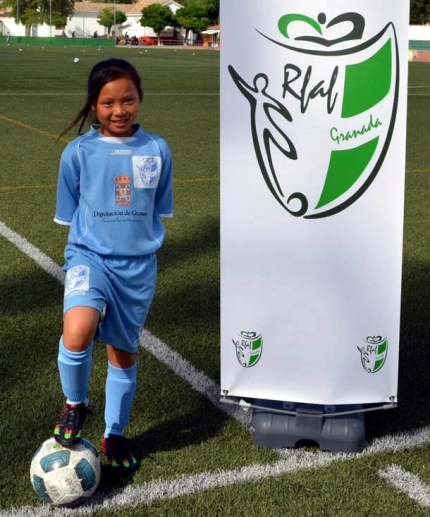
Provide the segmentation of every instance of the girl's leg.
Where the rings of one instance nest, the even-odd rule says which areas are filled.
[[[123,471],[131,471],[135,469],[137,465],[137,461],[129,450],[128,442],[124,437],[124,428],[128,424],[134,399],[136,388],[137,371],[136,354],[132,354],[115,348],[107,344],[108,366],[108,371],[106,383],[105,432],[102,441],[102,449],[112,466],[118,468]]]
[[[108,365],[108,371],[106,383],[106,395],[105,418],[106,427],[104,435],[106,437],[110,434],[123,435],[125,426],[128,424],[136,390],[137,372],[136,354],[132,354],[115,348],[111,345],[107,345]]]
[[[99,314],[97,310],[89,307],[76,307],[68,310],[65,314],[63,335],[60,341],[60,345],[58,359],[58,365],[63,392],[69,404],[77,404],[83,402],[87,403],[87,397],[90,374],[92,366],[92,345],[94,336],[96,332],[99,319]]]
[[[58,365],[63,392],[67,400],[64,410],[59,422],[54,430],[54,438],[64,445],[71,445],[80,441],[85,420],[88,412],[87,405],[88,401],[87,397],[92,363],[92,345],[99,319],[99,314],[97,310],[87,307],[74,307],[65,312],[63,336],[60,340],[58,359]]]
[[[72,352],[80,352],[88,348],[93,339],[96,332],[100,317],[99,311],[91,307],[74,307],[67,310],[64,316],[64,321],[63,338],[65,347]]]

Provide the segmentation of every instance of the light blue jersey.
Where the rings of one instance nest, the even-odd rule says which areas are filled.
[[[59,173],[55,222],[70,226],[68,241],[70,245],[82,246],[91,251],[102,256],[140,257],[154,253],[161,247],[166,232],[160,218],[173,216],[173,179],[171,151],[165,140],[158,136],[144,131],[139,125],[135,125],[136,131],[132,137],[106,137],[97,130],[101,126],[93,125],[89,132],[73,140],[65,149],[62,155]]]

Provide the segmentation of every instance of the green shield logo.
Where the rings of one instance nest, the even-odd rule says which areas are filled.
[[[388,351],[388,343],[387,339],[380,336],[369,336],[364,340],[365,346],[357,347],[361,355],[361,361],[363,367],[367,373],[375,373],[381,370],[385,363]]]
[[[263,346],[263,340],[261,335],[255,332],[243,331],[239,333],[239,340],[233,340],[233,343],[236,348],[236,358],[243,368],[252,368],[257,364],[261,357]]]
[[[365,40],[365,20],[359,13],[343,13],[328,22],[322,12],[317,21],[303,14],[287,14],[280,19],[274,35],[264,34],[257,30],[267,41],[285,49],[285,60],[282,64],[283,84],[266,72],[258,70],[251,81],[242,77],[232,65],[227,68],[238,89],[249,102],[251,135],[259,169],[272,196],[289,214],[307,219],[323,218],[336,214],[353,204],[366,192],[380,171],[390,146],[395,124],[399,98],[399,49],[394,25],[390,22],[376,34],[369,35]],[[295,25],[301,27],[305,35],[292,36]],[[352,30],[345,35],[342,28],[346,22],[352,23]]]

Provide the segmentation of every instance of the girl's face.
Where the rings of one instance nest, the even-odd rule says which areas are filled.
[[[97,101],[92,107],[98,120],[101,125],[100,132],[106,136],[111,137],[127,137],[132,135],[135,131],[132,125],[138,117],[140,103],[139,94],[133,81],[127,78],[120,78],[105,84],[100,91]]]

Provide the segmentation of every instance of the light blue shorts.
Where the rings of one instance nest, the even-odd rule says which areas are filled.
[[[144,325],[154,295],[157,272],[157,259],[156,254],[140,257],[119,257],[101,256],[79,246],[67,245],[65,252],[66,263],[63,268],[66,273],[64,296],[64,313],[72,307],[91,307],[97,310],[101,316],[97,333],[95,339],[100,338],[107,344],[130,353],[137,353],[139,345],[139,334]]]

